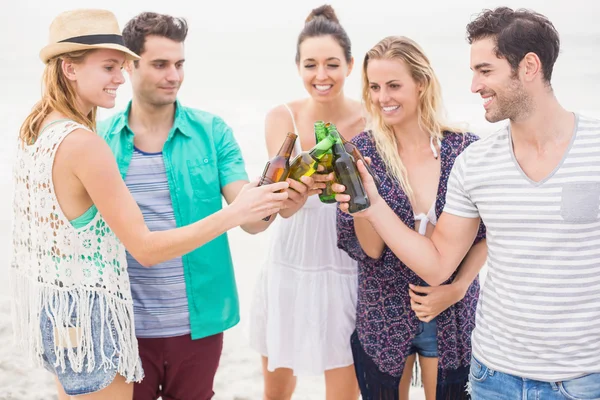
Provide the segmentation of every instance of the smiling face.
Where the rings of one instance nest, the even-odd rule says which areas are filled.
[[[78,63],[74,63],[67,60],[63,61],[63,68],[68,79],[72,81],[78,100],[81,110],[86,114],[94,107],[111,108],[115,107],[116,92],[119,86],[124,83],[124,79],[122,71],[122,66],[125,61],[125,57],[124,53],[117,50],[107,49],[100,49],[92,51],[87,54],[82,62]]]
[[[366,74],[369,86],[369,98],[374,110],[378,110],[385,124],[394,127],[414,123],[418,118],[419,96],[421,86],[413,79],[405,62],[399,59],[374,59],[369,61],[366,70]]]
[[[353,62],[347,63],[345,58],[343,49],[335,39],[329,35],[324,36],[306,38],[300,45],[300,60],[298,64],[298,70],[307,91],[314,100],[321,102],[326,102],[330,101],[343,93],[343,88],[346,77],[350,74]]]
[[[495,53],[495,41],[491,38],[485,38],[473,42],[471,46],[471,68],[473,72],[471,91],[479,94],[482,98],[485,111],[485,118],[490,122],[496,122],[507,119],[516,121],[529,113],[531,109],[530,97],[525,89],[518,72],[513,71],[507,59],[499,58]]]
[[[146,38],[143,52],[137,66],[130,63],[127,68],[130,76],[135,96],[146,103],[157,107],[174,104],[179,90],[184,78],[184,43],[175,41],[167,38],[151,35]]]

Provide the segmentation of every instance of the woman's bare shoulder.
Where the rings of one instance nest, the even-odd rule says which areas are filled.
[[[280,104],[270,109],[266,116],[267,121],[274,122],[289,121],[291,125],[291,120],[290,111],[291,111],[295,118],[299,114],[299,110],[301,110],[305,103],[305,100],[301,100],[303,99]]]
[[[115,160],[107,143],[99,135],[83,127],[74,129],[69,135],[65,137],[60,146],[57,153],[58,158],[67,159],[71,162],[76,161],[75,165],[80,163],[87,164],[91,162],[105,161],[109,162]]]

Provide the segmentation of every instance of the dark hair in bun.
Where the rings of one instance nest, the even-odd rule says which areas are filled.
[[[339,21],[333,9],[330,5],[324,5],[317,8],[313,9],[307,18],[306,17],[305,23],[308,23],[314,19],[321,16],[335,23],[339,24]]]
[[[329,5],[324,5],[317,8],[313,9],[306,19],[305,25],[301,33],[299,34],[297,44],[296,63],[300,62],[300,46],[302,42],[308,38],[324,36],[330,35],[334,38],[343,50],[346,62],[350,62],[352,58],[351,49],[351,42],[344,28],[341,26],[333,8]]]

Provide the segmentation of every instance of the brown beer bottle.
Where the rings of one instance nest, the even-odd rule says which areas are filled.
[[[290,168],[289,160],[297,137],[297,135],[293,133],[287,133],[286,137],[281,147],[275,157],[268,161],[259,182],[258,186],[280,182],[286,180],[288,176]],[[269,216],[263,219],[265,221],[269,221],[271,216]]]

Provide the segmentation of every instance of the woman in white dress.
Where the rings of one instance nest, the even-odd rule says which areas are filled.
[[[291,181],[287,209],[281,210],[272,231],[272,238],[266,264],[257,285],[251,320],[251,346],[263,355],[264,399],[290,399],[296,386],[296,376],[325,375],[326,399],[357,399],[358,391],[349,339],[355,327],[357,280],[357,264],[337,247],[336,228],[336,204],[323,204],[317,195],[321,190],[325,176],[313,175],[314,179],[303,177],[304,184]],[[269,156],[274,156],[283,142],[287,131],[298,134],[294,154],[315,146],[314,121],[321,120],[334,123],[348,141],[364,128],[365,122],[362,116],[360,103],[346,97],[343,92],[344,81],[353,68],[350,41],[330,6],[322,6],[312,11],[298,39],[296,63],[309,97],[276,107],[266,116],[266,139]]]

